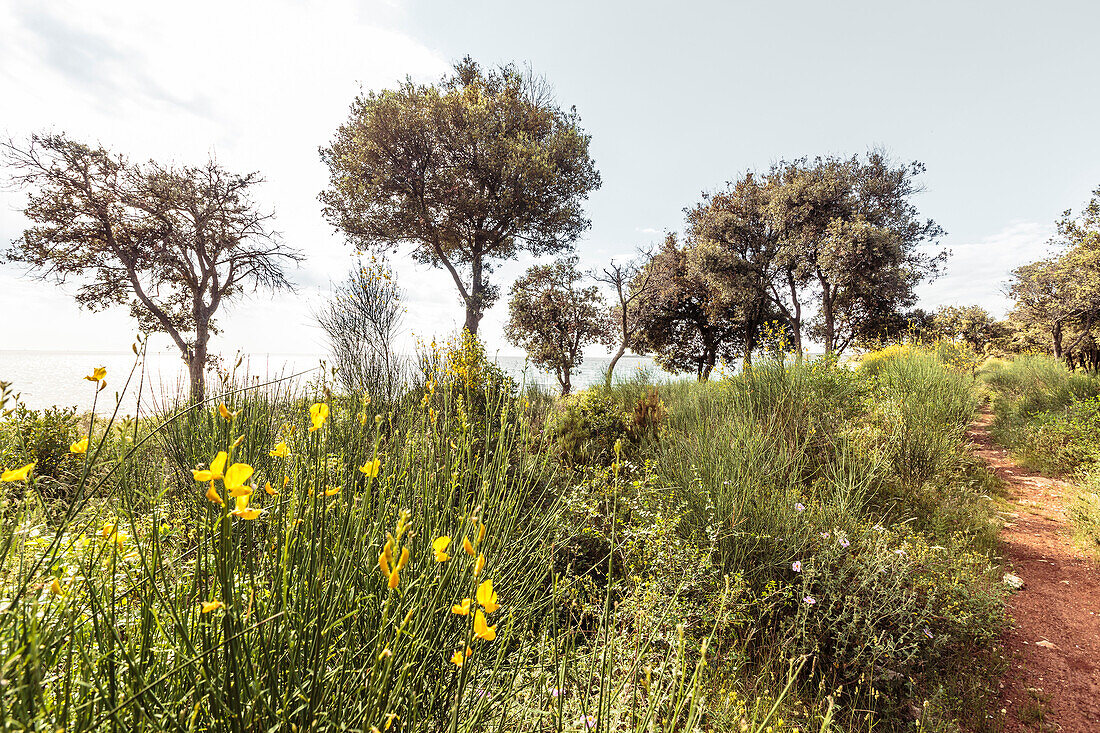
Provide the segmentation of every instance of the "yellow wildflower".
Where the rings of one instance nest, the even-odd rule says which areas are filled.
[[[462,667],[465,659],[472,655],[472,650],[468,646],[464,657],[462,650],[456,650],[450,661],[458,667]]]
[[[493,641],[496,637],[496,625],[488,626],[484,613],[480,610],[475,612],[474,623],[474,634],[480,639],[487,641]]]
[[[458,604],[452,605],[452,613],[463,616],[468,615],[472,601],[470,598],[465,598]]]
[[[224,403],[220,403],[217,408],[220,416],[225,419],[232,420],[241,414],[242,410],[238,410],[234,412],[229,410]]]
[[[314,403],[310,409],[310,414],[311,426],[308,432],[313,432],[322,428],[329,415],[329,406],[325,403]]]
[[[30,473],[36,464],[31,463],[17,469],[5,470],[0,474],[0,482],[6,483],[20,481],[26,481]]]
[[[379,555],[379,559],[378,561],[380,569],[384,575],[389,576],[391,572],[389,562],[389,557],[385,551]]]
[[[481,573],[484,568],[486,562],[484,554],[479,554],[476,561],[473,573],[475,577]]]
[[[269,495],[276,495],[280,492],[272,488],[270,482],[266,482],[264,488],[265,492]]]
[[[479,522],[479,527],[476,542],[479,543],[483,541],[486,534],[487,529],[484,523]]]
[[[395,567],[389,575],[388,580],[388,587],[391,589],[396,589],[398,586],[400,581],[398,568]]]
[[[380,459],[374,459],[376,460],[366,462],[363,466],[360,466],[358,470],[367,476],[373,478],[378,476],[381,463]]]
[[[403,547],[399,560],[397,564],[397,570],[403,569],[407,564],[409,560],[410,556],[408,547]]]
[[[107,523],[101,528],[100,532],[101,538],[108,539],[114,535],[116,531],[116,526],[111,523]]]
[[[51,593],[54,595],[59,596],[64,593],[64,589],[57,578],[54,578],[51,583],[49,588]]]
[[[260,516],[261,510],[248,507],[249,498],[248,494],[236,497],[236,505],[234,510],[229,513],[244,520],[255,520]]]
[[[468,538],[464,537],[462,545],[463,550],[469,555],[474,556],[475,552],[472,544]]]
[[[230,496],[237,498],[238,497],[247,497],[253,493],[253,487],[247,485],[233,486],[229,492]]]
[[[432,547],[435,554],[435,558],[437,562],[446,562],[450,557],[446,552],[451,542],[451,538],[448,536],[442,536],[433,541]]]
[[[332,487],[330,486],[327,490],[323,491],[325,496],[333,496],[339,493],[342,487]]]
[[[247,464],[239,463],[235,463],[227,469],[223,478],[224,487],[234,496],[238,494],[233,494],[234,489],[238,489],[244,485],[252,475],[254,471],[253,467]]]
[[[223,473],[228,457],[227,452],[221,451],[216,456],[207,470],[193,470],[194,479],[199,482],[205,482],[219,479],[223,479]]]
[[[73,454],[86,454],[89,444],[89,439],[86,437],[71,444],[70,451]]]
[[[210,502],[220,505],[224,505],[224,502],[216,490],[214,482],[210,481],[208,489],[205,496]]]
[[[491,579],[488,579],[480,584],[476,594],[478,603],[482,606],[486,613],[492,613],[499,609],[498,597],[493,588],[493,583]]]
[[[280,442],[269,452],[269,456],[282,458],[289,456],[289,449],[285,442]]]
[[[106,367],[98,367],[94,369],[92,374],[84,377],[84,379],[90,381],[97,382],[104,379],[107,372]]]
[[[213,600],[215,601],[201,602],[201,613],[206,614],[221,609],[225,608],[225,604],[219,600]]]

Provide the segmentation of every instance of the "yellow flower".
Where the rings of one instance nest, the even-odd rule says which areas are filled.
[[[452,605],[452,613],[463,616],[468,615],[472,601],[470,598],[465,598],[458,604]]]
[[[322,428],[329,415],[329,406],[325,403],[314,403],[310,409],[310,414],[311,426],[308,432],[313,432]]]
[[[236,498],[236,506],[234,510],[229,513],[244,520],[255,520],[260,516],[261,510],[248,507],[249,495],[243,495]]]
[[[488,626],[484,613],[480,610],[475,612],[474,623],[474,634],[480,639],[487,641],[493,641],[496,637],[496,625],[492,626]]]
[[[378,476],[381,463],[380,459],[374,459],[376,460],[366,462],[363,466],[360,466],[358,470],[367,476],[373,478]]]
[[[475,554],[473,545],[468,538],[464,537],[462,545],[463,550],[469,555],[472,556]]]
[[[450,557],[446,552],[451,542],[451,538],[448,536],[442,536],[433,541],[432,547],[435,554],[435,558],[437,562],[446,562]]]
[[[272,488],[270,482],[266,482],[264,488],[265,492],[269,495],[276,495],[280,492]]]
[[[333,496],[339,493],[342,487],[330,487],[324,491],[324,496]]]
[[[228,420],[232,420],[242,413],[242,409],[234,412],[229,411],[224,403],[220,403],[217,409],[221,417]]]
[[[410,556],[408,547],[403,547],[401,553],[399,560],[395,569],[399,570],[403,569],[407,564],[409,560]]]
[[[221,451],[216,456],[207,470],[193,470],[194,479],[199,482],[205,482],[223,478],[223,473],[228,457],[227,452]]]
[[[252,475],[255,470],[250,465],[241,463],[235,463],[226,470],[223,480],[225,488],[234,496],[239,495],[233,493],[235,489],[240,489]]]
[[[90,381],[97,382],[104,379],[107,371],[105,367],[98,367],[94,369],[92,374],[84,377],[84,379]]]
[[[389,557],[385,551],[379,555],[378,563],[381,570],[384,575],[389,576],[391,572],[389,564]]]
[[[483,523],[479,522],[479,526],[477,538],[476,542],[479,543],[483,540],[486,534],[487,528]]]
[[[388,587],[391,589],[396,589],[398,586],[400,581],[398,568],[395,567],[389,575],[388,580]]]
[[[213,600],[215,601],[201,602],[201,613],[206,614],[221,609],[225,608],[225,604],[219,600]]]
[[[113,536],[116,532],[116,525],[108,523],[101,528],[100,532],[101,538],[108,539]]]
[[[284,490],[290,482],[290,480],[289,476],[284,476],[283,487]]]
[[[71,444],[70,451],[73,454],[85,454],[87,451],[89,443],[89,439],[86,437]]]
[[[214,482],[210,481],[208,490],[205,495],[207,499],[213,503],[224,506],[224,502],[216,490]]]
[[[289,450],[285,442],[280,442],[269,452],[269,456],[274,457],[287,457],[289,454]]]
[[[60,596],[64,593],[64,589],[57,578],[54,578],[50,586],[50,592],[54,595]]]
[[[242,485],[238,486],[233,486],[229,492],[231,497],[247,497],[253,493],[253,487],[246,485]]]
[[[484,554],[479,554],[476,561],[473,573],[475,577],[481,573],[484,568],[486,560]]]
[[[476,594],[478,603],[482,606],[486,613],[492,613],[499,609],[498,597],[493,588],[492,579],[488,579],[480,584]]]
[[[472,648],[467,647],[464,658],[462,650],[456,650],[450,661],[458,667],[462,667],[465,659],[471,656],[473,652]]]
[[[36,464],[31,463],[17,469],[5,470],[0,474],[0,481],[5,483],[19,481],[26,481],[30,473]]]

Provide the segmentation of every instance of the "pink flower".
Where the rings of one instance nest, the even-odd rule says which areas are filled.
[[[828,539],[830,535],[831,534],[827,532],[824,532],[820,534],[823,539]]]
[[[841,538],[838,543],[843,547],[847,549],[850,545],[849,541],[845,538]]]
[[[596,717],[592,715],[585,715],[582,719],[586,729],[590,729],[596,727]]]
[[[795,506],[796,511],[800,512],[804,511],[805,507],[802,503],[798,502]]]
[[[816,600],[812,597],[810,596],[806,596],[803,600],[807,605],[811,606],[815,604],[816,604]]]
[[[802,571],[802,563],[799,561],[794,561],[791,567],[794,572],[799,573]]]

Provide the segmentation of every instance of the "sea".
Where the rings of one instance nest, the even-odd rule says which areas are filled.
[[[185,393],[187,388],[187,372],[177,352],[151,352],[141,364],[132,352],[0,350],[0,381],[11,383],[11,389],[28,408],[71,407],[82,413],[95,407],[97,413],[117,411],[119,415],[137,415],[140,398],[141,413],[145,414]],[[242,362],[236,373],[262,382],[284,378],[304,384],[319,375],[322,362],[332,360],[324,353],[269,353],[241,355]],[[559,389],[555,377],[534,368],[524,357],[498,355],[494,359],[503,370],[522,384],[539,386],[553,392]],[[655,380],[670,379],[674,376],[664,372],[648,357],[624,356],[616,366],[615,379],[624,379],[643,373]],[[609,357],[587,357],[572,377],[573,389],[580,389],[600,382],[610,361]],[[95,384],[82,378],[101,366],[107,369],[107,387],[97,395]],[[237,355],[223,358],[223,364],[232,367]]]

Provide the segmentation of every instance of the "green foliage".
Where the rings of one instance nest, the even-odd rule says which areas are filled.
[[[454,280],[467,313],[465,327],[475,335],[483,313],[496,300],[500,289],[487,279],[494,262],[513,259],[524,250],[536,255],[560,253],[590,225],[583,212],[583,202],[601,183],[589,152],[589,136],[582,131],[576,111],[562,111],[543,82],[511,65],[485,71],[469,57],[457,64],[453,73],[432,86],[407,81],[396,89],[371,92],[355,99],[348,119],[321,154],[330,171],[330,187],[321,194],[325,216],[358,246],[407,249],[419,261],[448,270]]]
[[[30,410],[20,403],[7,417],[0,420],[0,466],[11,468],[35,462],[35,474],[48,480],[41,486],[47,498],[65,498],[64,481],[72,482],[71,474],[82,459],[70,453],[70,447],[79,437],[75,408],[52,407],[41,410]]]
[[[618,397],[606,388],[592,388],[573,395],[565,396],[558,404],[550,419],[547,432],[564,461],[574,465],[607,465],[613,460],[615,443],[625,437],[627,428],[623,406]]]
[[[577,258],[573,256],[559,259],[553,264],[532,266],[512,284],[509,303],[509,319],[504,330],[510,342],[525,349],[532,363],[556,376],[563,394],[567,394],[572,390],[571,373],[583,362],[583,348],[594,343],[612,344],[611,329],[605,302],[596,286],[580,287],[584,276],[577,269]]]

